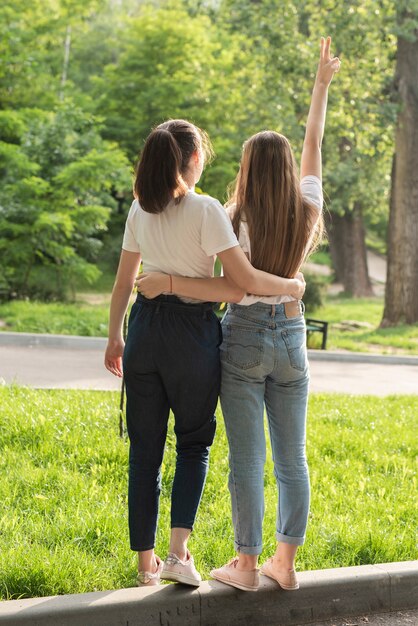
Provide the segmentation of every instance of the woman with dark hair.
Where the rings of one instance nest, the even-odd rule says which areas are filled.
[[[294,295],[298,299],[304,292],[304,283],[296,278],[285,279],[254,269],[241,249],[228,217],[217,199],[194,193],[194,186],[201,176],[205,160],[210,154],[210,145],[206,134],[188,121],[171,120],[156,127],[147,138],[137,167],[134,188],[135,198],[127,218],[120,260],[110,306],[109,338],[105,356],[105,367],[116,376],[122,377],[122,358],[127,397],[127,428],[130,441],[128,498],[130,542],[131,548],[138,553],[138,585],[157,585],[161,578],[198,586],[201,580],[187,546],[202,493],[208,468],[209,452],[215,433],[215,412],[220,384],[220,365],[219,348],[222,338],[219,322],[207,300],[225,299],[240,300],[245,292]],[[164,564],[154,551],[161,480],[161,470],[170,408],[174,415],[177,457],[171,496],[171,533],[169,554]],[[146,271],[168,273],[166,294],[150,300],[139,294],[131,310],[126,346],[122,337],[122,325],[141,260]],[[212,277],[215,255],[219,255],[225,270],[226,277],[213,280],[204,301],[200,298],[179,298],[173,295],[177,276],[207,278]]]
[[[243,590],[255,591],[259,586],[258,556],[262,551],[262,525],[264,514],[264,468],[266,456],[264,413],[266,408],[278,494],[276,531],[277,547],[275,554],[261,568],[262,573],[274,579],[284,590],[298,589],[294,565],[297,548],[304,543],[309,507],[309,478],[305,447],[309,370],[306,352],[306,332],[302,304],[296,296],[271,297],[247,295],[237,304],[230,304],[222,322],[223,342],[221,349],[222,371],[221,401],[230,451],[229,485],[237,556],[224,566],[212,571],[213,578]],[[330,55],[331,38],[322,39],[320,59],[311,102],[302,154],[300,181],[290,144],[284,136],[274,131],[263,131],[251,137],[244,143],[239,172],[229,206],[233,226],[241,247],[256,268],[281,276],[294,277],[320,235],[322,227],[321,147],[325,123],[328,89],[334,74],[340,67],[339,59]],[[212,299],[212,281],[176,278],[174,292],[182,295]],[[146,297],[154,297],[168,284],[168,277],[159,274],[140,277],[138,284]]]

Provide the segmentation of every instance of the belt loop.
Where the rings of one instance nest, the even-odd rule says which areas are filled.
[[[274,317],[275,315],[275,304],[272,304],[271,307],[271,317]]]
[[[299,301],[301,314],[303,316],[305,312],[305,305],[303,301],[301,300]]]
[[[161,304],[160,302],[157,302],[156,311],[157,315],[160,312]]]

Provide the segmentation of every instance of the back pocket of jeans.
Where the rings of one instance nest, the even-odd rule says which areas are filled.
[[[290,331],[288,330],[282,330],[282,336],[285,343],[290,363],[293,368],[302,371],[306,370],[307,364],[306,337],[305,331],[299,330]]]
[[[221,349],[221,354],[228,362],[237,367],[244,370],[259,366],[261,364],[264,350],[263,344],[264,336],[264,329],[256,330],[234,325],[223,325],[224,339]]]

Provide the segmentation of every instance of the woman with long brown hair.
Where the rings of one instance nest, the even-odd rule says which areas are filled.
[[[309,507],[309,478],[305,446],[309,370],[306,351],[306,332],[302,303],[292,296],[266,297],[246,294],[237,304],[230,304],[222,321],[223,341],[221,348],[222,374],[221,401],[230,451],[229,485],[237,556],[224,566],[212,571],[213,578],[244,590],[257,590],[259,583],[258,556],[262,551],[262,525],[264,513],[264,470],[266,451],[264,428],[264,408],[266,409],[276,478],[279,493],[276,528],[277,550],[260,571],[275,580],[283,589],[292,590],[299,588],[294,567],[297,548],[304,543]],[[319,64],[311,101],[302,153],[300,179],[289,142],[284,136],[272,131],[259,132],[244,143],[240,168],[228,209],[241,247],[255,267],[279,276],[294,277],[320,235],[322,227],[321,147],[325,123],[328,89],[335,72],[339,71],[340,61],[330,53],[331,38],[322,39]],[[179,294],[210,299],[213,295],[213,281],[176,278],[174,291]],[[167,287],[167,275],[144,275],[137,283],[143,294],[151,298]],[[230,278],[229,270],[225,267],[225,275]]]
[[[130,546],[138,555],[138,584],[157,585],[162,578],[198,587],[201,580],[187,546],[201,497],[208,467],[209,450],[215,433],[215,411],[220,387],[220,356],[221,330],[211,305],[201,299],[180,299],[173,295],[176,275],[209,278],[213,273],[215,254],[220,257],[233,282],[224,279],[214,280],[209,292],[215,288],[218,296],[240,300],[243,292],[303,295],[304,284],[296,278],[281,278],[253,268],[240,247],[228,217],[217,199],[194,193],[194,185],[199,179],[210,151],[209,140],[204,132],[186,120],[171,120],[157,126],[147,138],[137,168],[134,187],[135,198],[127,218],[120,260],[110,306],[109,338],[105,356],[105,367],[116,376],[122,377],[122,357],[127,396],[127,428],[130,441],[128,498]],[[154,552],[161,481],[161,470],[170,408],[173,412],[177,454],[171,498],[171,532],[169,554],[164,563]],[[122,337],[122,323],[142,259],[145,271],[166,272],[170,275],[168,293],[150,301],[139,294],[131,310],[126,346]]]

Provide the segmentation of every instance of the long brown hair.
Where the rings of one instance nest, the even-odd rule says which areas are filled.
[[[252,136],[244,144],[240,167],[231,196],[227,205],[235,205],[232,221],[234,230],[238,237],[241,221],[247,221],[251,246],[251,262],[256,268],[285,277],[293,277],[299,269],[306,255],[308,244],[310,252],[320,239],[323,229],[323,221],[321,216],[316,224],[314,234],[312,226],[317,220],[318,210],[313,207],[302,197],[296,163],[288,139],[275,131],[263,131]]]
[[[135,170],[134,193],[145,211],[151,213],[161,213],[173,198],[178,202],[188,192],[188,187],[183,177],[187,171],[193,153],[201,150],[206,162],[212,157],[213,153],[210,141],[206,133],[196,126],[185,120],[177,119],[164,122],[152,130],[146,141]]]

